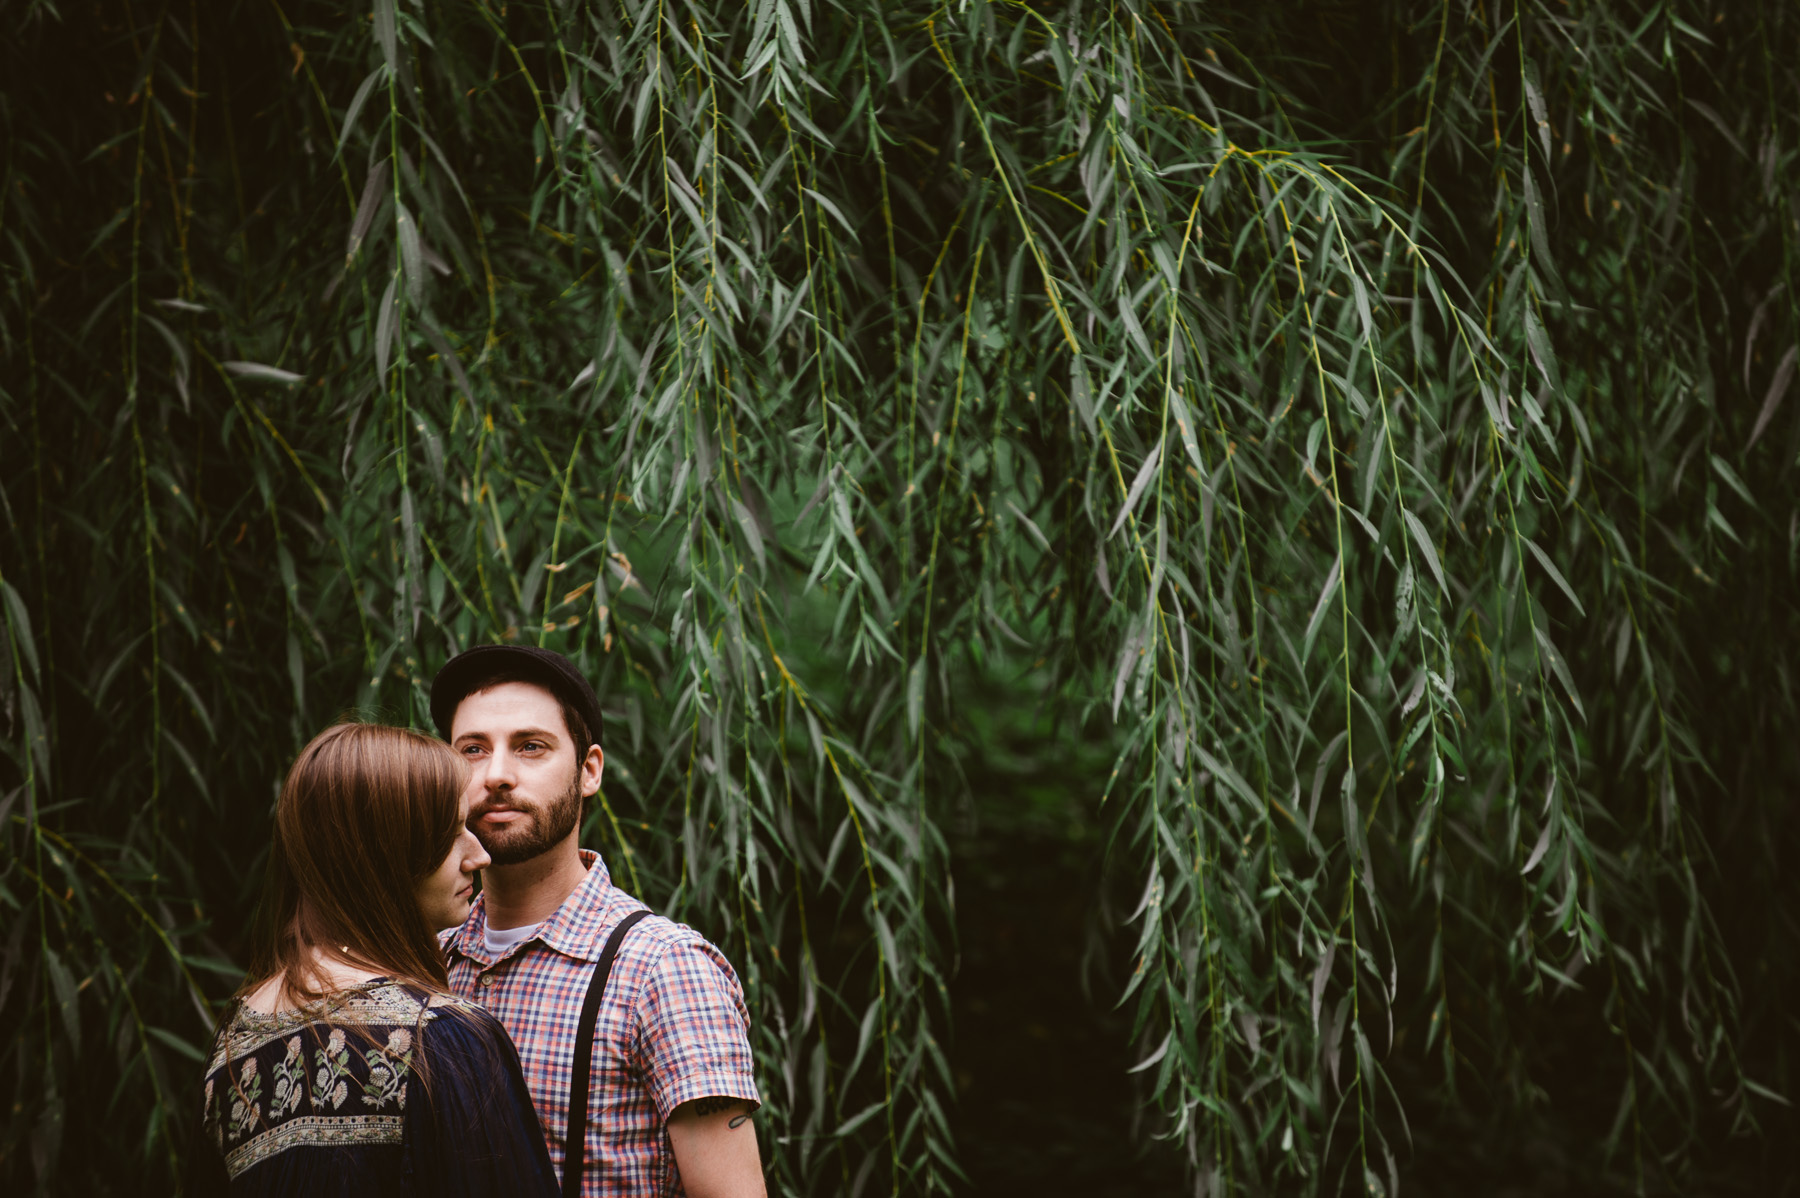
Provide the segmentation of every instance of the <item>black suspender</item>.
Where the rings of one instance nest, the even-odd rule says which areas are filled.
[[[596,966],[584,999],[571,1066],[568,1121],[562,1189],[564,1198],[579,1198],[585,1159],[585,1139],[594,1042],[598,1013],[613,963],[624,937],[633,926],[652,913],[648,910],[638,910],[624,918],[612,931]]]

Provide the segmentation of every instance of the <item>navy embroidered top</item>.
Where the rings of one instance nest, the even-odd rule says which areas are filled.
[[[205,1076],[202,1120],[191,1156],[187,1192],[192,1198],[394,1198],[413,1194],[460,1198],[519,1195],[523,1198],[553,1198],[558,1188],[515,1048],[497,1020],[476,1005],[376,978],[313,1006],[266,1015],[240,1005],[216,1042]]]

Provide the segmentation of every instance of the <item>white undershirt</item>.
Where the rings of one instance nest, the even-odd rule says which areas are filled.
[[[496,929],[489,925],[484,930],[485,946],[489,955],[496,958],[507,953],[516,946],[531,938],[541,926],[541,922],[516,928],[504,929]]]

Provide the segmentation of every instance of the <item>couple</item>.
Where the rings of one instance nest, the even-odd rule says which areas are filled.
[[[458,655],[433,679],[431,715],[448,744],[407,729],[340,723],[301,750],[278,800],[265,925],[237,1004],[217,1037],[205,1076],[202,1119],[190,1166],[188,1194],[396,1198],[403,1194],[547,1198],[579,1195],[762,1198],[764,1190],[751,1112],[757,1107],[742,990],[726,958],[690,928],[656,917],[611,884],[604,862],[577,844],[582,805],[601,785],[600,708],[593,689],[569,660],[544,649],[488,644]],[[475,871],[483,871],[483,895],[472,899]]]

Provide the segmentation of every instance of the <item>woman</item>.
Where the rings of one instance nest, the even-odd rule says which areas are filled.
[[[497,1020],[450,994],[435,930],[460,924],[470,908],[474,872],[489,862],[466,822],[465,766],[448,746],[414,731],[374,725],[340,724],[324,731],[301,750],[278,800],[265,921],[238,1003],[219,1034],[205,1075],[202,1122],[190,1169],[190,1195],[394,1198],[402,1194],[554,1196],[555,1179],[515,1050]]]

